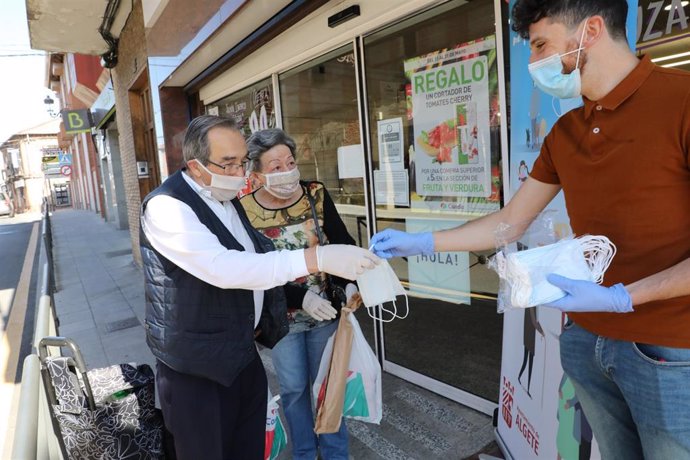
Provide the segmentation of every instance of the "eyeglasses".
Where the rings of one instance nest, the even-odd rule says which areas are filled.
[[[214,162],[210,160],[207,160],[207,163],[211,164],[219,168],[223,169],[223,171],[231,174],[237,172],[239,168],[246,170],[249,164],[249,160],[244,160],[237,164],[230,164],[222,165]]]

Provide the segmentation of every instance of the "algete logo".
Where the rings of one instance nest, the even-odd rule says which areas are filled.
[[[512,414],[513,405],[515,388],[504,375],[502,389],[501,406],[501,410],[502,416],[508,428],[511,428],[513,419]]]

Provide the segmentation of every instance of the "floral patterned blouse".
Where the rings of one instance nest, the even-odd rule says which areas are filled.
[[[302,182],[303,195],[297,202],[285,208],[275,209],[267,209],[257,202],[255,192],[244,196],[240,201],[252,226],[272,240],[277,250],[286,250],[305,249],[318,245],[319,241],[309,201],[305,192],[309,191],[314,200],[318,220],[326,243],[334,243],[355,244],[350,236],[323,184],[319,182]],[[323,272],[300,277],[286,285],[286,292],[290,333],[299,332],[329,324],[330,321],[317,322],[301,308],[302,300],[307,289],[317,293],[325,298],[326,276]],[[297,295],[291,294],[297,291]]]

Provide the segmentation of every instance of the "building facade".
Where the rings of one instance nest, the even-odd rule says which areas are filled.
[[[46,78],[47,86],[55,92],[60,110],[61,122],[58,137],[58,146],[69,159],[69,163],[63,161],[61,174],[67,178],[71,205],[79,209],[87,209],[106,217],[104,203],[102,175],[92,135],[89,107],[93,104],[104,85],[103,72],[98,57],[73,53],[52,53],[46,56],[47,67]]]
[[[59,121],[50,121],[16,133],[0,145],[0,190],[10,197],[15,213],[34,212],[41,212],[44,196],[50,197],[52,190],[51,175],[55,170],[59,161],[58,154],[57,135],[59,131]]]

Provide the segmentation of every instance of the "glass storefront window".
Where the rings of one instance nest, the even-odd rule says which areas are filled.
[[[206,113],[212,115],[223,116],[234,119],[238,124],[240,131],[247,137],[258,130],[277,127],[273,99],[273,89],[270,77],[211,104],[206,107]]]
[[[378,231],[389,227],[412,232],[429,231],[452,227],[500,209],[501,204],[499,91],[495,29],[494,2],[490,0],[450,2],[364,38],[365,69],[373,169],[372,173]],[[488,253],[437,253],[431,256],[392,259],[392,265],[410,295],[410,312],[407,318],[384,325],[385,360],[489,400],[496,401],[499,384],[502,319],[496,312],[497,277],[483,265]]]
[[[360,127],[358,109],[354,54],[352,45],[347,45],[296,68],[279,75],[280,94],[283,129],[296,140],[297,148],[297,160],[303,180],[316,180],[324,183],[349,233],[361,247],[365,247],[368,241],[365,209],[364,170],[364,156],[360,142]],[[367,340],[373,345],[374,335],[372,323],[363,307],[356,314]]]
[[[297,142],[300,169],[304,177],[324,182],[335,203],[364,206],[363,169],[363,154],[361,149],[353,48],[348,45],[279,76],[280,86],[281,107],[284,128]]]

